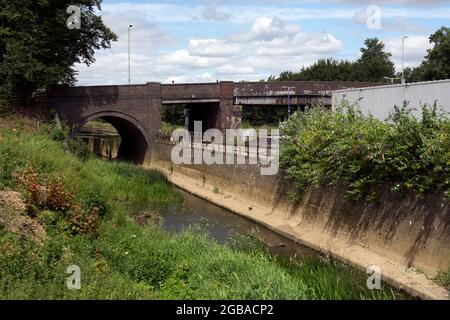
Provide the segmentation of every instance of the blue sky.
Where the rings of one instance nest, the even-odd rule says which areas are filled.
[[[148,81],[175,82],[200,82],[222,80],[260,80],[287,70],[298,70],[303,66],[307,66],[322,58],[328,58],[356,60],[365,39],[369,37],[377,37],[384,41],[391,54],[398,70],[401,66],[401,37],[407,36],[405,61],[407,66],[417,66],[430,46],[428,36],[442,26],[450,26],[450,1],[446,0],[266,0],[185,0],[146,1],[104,0],[101,13],[107,25],[119,35],[119,41],[113,44],[112,49],[99,51],[96,55],[97,62],[89,67],[79,64],[79,85],[110,84],[124,84],[128,78],[127,53],[127,31],[129,23],[134,25],[131,38],[132,48],[132,83],[144,83]]]

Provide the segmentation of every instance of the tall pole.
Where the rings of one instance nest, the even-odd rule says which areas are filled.
[[[402,84],[404,84],[406,83],[405,76],[405,69],[404,65],[405,55],[405,39],[409,38],[406,36],[405,35],[402,39],[402,75],[401,80]]]
[[[288,91],[288,117],[290,117],[291,113],[291,98],[290,91]]]
[[[128,84],[131,84],[131,30],[133,26],[134,25],[129,25],[128,32]]]
[[[295,89],[297,87],[288,87],[284,86],[281,88],[286,88],[288,91],[288,118],[290,117],[291,113],[291,89]]]

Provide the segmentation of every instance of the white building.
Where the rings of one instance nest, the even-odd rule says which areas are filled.
[[[383,120],[387,118],[394,106],[401,106],[407,101],[410,107],[416,109],[415,114],[420,115],[421,105],[427,104],[432,105],[437,102],[440,107],[450,114],[450,79],[448,80],[412,83],[404,85],[393,85],[373,87],[357,89],[346,89],[333,92],[332,97],[333,108],[339,105],[342,101],[346,101],[351,104],[358,103],[363,113],[367,115],[371,114],[376,118]]]

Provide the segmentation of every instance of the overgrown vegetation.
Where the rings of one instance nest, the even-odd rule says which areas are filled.
[[[28,209],[21,214],[27,215],[45,228],[46,237],[37,239],[9,231],[0,223],[0,299],[182,299],[394,299],[392,290],[370,291],[365,287],[366,276],[343,265],[323,260],[306,260],[300,263],[284,264],[269,254],[261,243],[248,237],[236,238],[227,245],[216,243],[205,232],[194,227],[178,235],[169,234],[155,225],[139,226],[127,215],[127,207],[134,202],[151,202],[158,206],[179,201],[179,195],[161,174],[122,163],[106,162],[91,157],[81,160],[63,151],[60,142],[50,139],[54,127],[40,124],[38,129],[36,123],[16,118],[2,118],[0,122],[0,191],[7,189],[21,191]],[[81,267],[82,290],[68,290],[66,286],[67,277],[66,268],[72,264]]]
[[[415,117],[408,106],[396,107],[386,121],[380,121],[372,117],[363,115],[357,107],[345,104],[333,111],[318,107],[312,109],[305,113],[298,113],[282,126],[282,135],[287,137],[282,146],[281,164],[295,181],[299,193],[313,186],[317,187],[332,184],[344,183],[347,193],[352,198],[366,198],[376,200],[383,185],[390,185],[394,191],[413,191],[420,196],[430,193],[439,194],[450,199],[450,120],[447,115],[440,112],[437,107],[422,106],[422,117]]]
[[[450,290],[450,267],[449,270],[445,272],[440,272],[436,278],[435,281],[440,285]]]
[[[288,107],[258,106],[244,106],[242,113],[242,128],[256,128],[260,127],[269,128],[278,128],[280,122],[286,120],[288,116]],[[297,110],[297,106],[292,106],[292,110],[295,111]]]

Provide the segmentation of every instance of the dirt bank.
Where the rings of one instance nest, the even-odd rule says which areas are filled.
[[[6,190],[4,191],[0,191],[0,224],[6,232],[11,232],[36,241],[42,241],[47,236],[42,225],[25,214],[26,206],[22,198],[21,194],[16,192]]]

